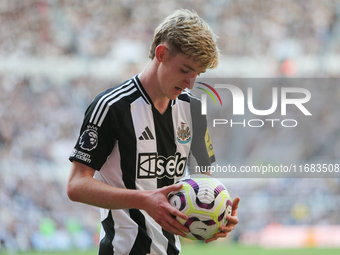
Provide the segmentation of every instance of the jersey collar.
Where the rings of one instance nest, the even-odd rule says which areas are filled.
[[[142,96],[146,103],[153,106],[153,103],[151,99],[145,90],[141,82],[138,77],[138,73],[137,75],[135,75],[133,79],[134,79],[135,83],[137,86],[137,87],[141,93]],[[176,100],[170,100],[170,101],[169,105],[172,106],[175,104]]]
[[[134,79],[135,83],[141,94],[143,99],[144,99],[147,104],[152,105],[152,102],[149,96],[142,85],[142,84],[138,77],[138,73],[137,75],[135,75],[133,79]]]

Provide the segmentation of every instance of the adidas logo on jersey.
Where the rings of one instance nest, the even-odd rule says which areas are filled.
[[[150,130],[148,126],[147,126],[140,137],[137,139],[142,140],[154,140],[154,137]]]
[[[157,178],[170,177],[168,178],[181,177],[185,170],[187,161],[187,157],[181,157],[181,153],[177,152],[174,156],[170,156],[167,158],[163,156],[160,156],[156,153],[138,153],[138,170],[137,177],[138,179],[151,178]]]

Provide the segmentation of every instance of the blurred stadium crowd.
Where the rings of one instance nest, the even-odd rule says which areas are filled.
[[[80,249],[86,249],[93,246],[98,240],[98,225],[94,220],[99,212],[94,208],[84,205],[71,203],[68,199],[65,193],[65,184],[59,181],[44,179],[38,176],[15,177],[8,175],[4,175],[0,177],[0,202],[1,206],[0,215],[0,252],[6,250],[10,251],[41,250],[57,250]]]
[[[249,57],[270,56],[278,62],[291,58],[308,55],[317,56],[324,54],[340,54],[340,7],[336,0],[286,1],[234,1],[230,0],[210,1],[197,0],[185,1],[152,1],[56,0],[37,1],[33,0],[2,0],[0,4],[0,59],[15,58],[19,66],[22,59],[33,58],[41,59],[71,57],[90,62],[99,59],[123,61],[127,66],[119,77],[103,78],[94,77],[88,74],[76,75],[69,79],[54,79],[56,74],[21,74],[20,70],[7,72],[0,68],[0,250],[55,249],[86,248],[98,241],[98,212],[95,208],[70,202],[65,194],[65,183],[70,165],[67,160],[78,134],[85,109],[95,95],[107,88],[118,84],[140,71],[137,66],[146,60],[155,25],[175,9],[182,8],[194,9],[208,22],[219,37],[219,46],[224,57]],[[239,214],[240,222],[232,236],[236,239],[247,229],[258,230],[273,222],[284,224],[340,224],[340,179],[269,179],[265,180],[241,180],[233,182],[226,180],[226,184],[232,196],[241,196]],[[321,146],[323,134],[333,142],[331,160],[337,160],[340,146],[338,127],[330,120],[339,115],[326,115],[333,104],[329,103],[319,115],[329,121],[322,131],[317,130],[305,138],[311,142],[305,149]],[[226,149],[215,144],[215,152]],[[229,138],[234,134],[219,134]],[[340,93],[338,89],[327,93]],[[305,151],[305,156],[315,154]],[[315,144],[310,141],[317,137]],[[251,147],[256,148],[255,140]],[[316,78],[319,73],[312,73]]]
[[[182,1],[178,0],[169,2],[164,0],[155,2],[146,0],[141,1],[133,0],[122,1],[90,0],[81,1],[77,0],[37,0],[15,1],[3,0],[0,5],[1,16],[0,55],[18,54],[20,56],[45,56],[76,55],[87,57],[105,57],[115,52],[117,46],[122,46],[120,42],[142,44],[141,48],[148,49],[156,24],[175,9],[182,8],[194,9],[212,26],[214,31],[219,37],[219,45],[224,55],[245,55],[249,56],[269,54],[279,54],[282,50],[287,51],[291,50],[295,54],[320,54],[331,39],[331,35],[337,26],[339,7],[336,0],[286,1],[279,0],[271,1],[236,1],[230,0],[208,1],[200,0]],[[333,49],[339,54],[340,46]],[[280,49],[288,45],[285,49]]]

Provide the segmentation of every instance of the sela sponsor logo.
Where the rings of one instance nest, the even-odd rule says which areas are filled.
[[[179,152],[176,153],[175,156],[170,156],[167,158],[163,156],[159,155],[155,152],[156,153],[138,153],[138,168],[137,179],[159,178],[168,177],[168,178],[181,177],[184,173],[187,161],[187,157],[182,157],[181,153]]]
[[[294,87],[280,87],[280,110],[281,116],[287,116],[287,105],[294,105],[306,116],[310,116],[312,115],[304,105],[306,103],[311,100],[311,95],[310,91],[304,88]],[[297,119],[273,119],[260,117],[262,119],[254,119],[239,121],[223,119],[213,119],[213,127],[220,125],[230,124],[230,127],[236,126],[261,127],[268,123],[273,127],[274,127],[276,123],[280,123],[282,127],[294,127],[298,125]],[[215,84],[214,87],[200,82],[196,82],[206,86],[212,90],[218,97],[222,107],[222,102],[215,89],[228,89],[231,93],[233,101],[232,109],[233,115],[245,115],[245,96],[242,90],[237,86],[229,84]],[[275,87],[272,88],[272,104],[269,109],[261,110],[255,108],[253,101],[253,87],[247,87],[247,105],[248,109],[252,114],[260,116],[266,116],[274,113],[278,107],[279,91],[278,93],[279,88]],[[207,110],[207,104],[206,95],[202,93],[201,101],[202,103],[201,114],[206,116]],[[208,93],[213,99],[216,106],[216,101],[210,92],[199,87],[198,88]],[[299,98],[289,98],[288,95],[292,95]]]
[[[79,141],[80,147],[84,150],[90,151],[96,148],[98,143],[98,138],[97,127],[96,127],[89,125],[85,131],[84,131],[80,137]]]
[[[181,123],[181,127],[182,128],[178,127],[177,136],[177,141],[182,144],[184,144],[188,143],[191,139],[191,134],[190,129],[187,125],[186,127],[186,123],[182,122]]]

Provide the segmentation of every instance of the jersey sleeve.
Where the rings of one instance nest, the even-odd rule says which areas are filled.
[[[193,169],[197,166],[203,167],[206,166],[210,166],[215,160],[215,156],[210,136],[207,125],[207,121],[205,115],[202,115],[200,111],[201,107],[201,102],[197,99],[193,98],[190,102],[191,111],[193,127],[193,137],[191,147],[191,154],[189,162],[189,169]]]
[[[100,104],[100,100],[101,96],[100,95],[96,98],[95,98],[86,111],[80,133],[74,148],[69,158],[70,161],[76,161],[84,164],[96,170],[100,170],[103,164],[106,162],[107,158],[111,153],[113,149],[114,145],[116,141],[114,134],[114,122],[112,114],[108,111],[105,116],[99,116],[102,121],[98,122],[96,118],[98,114],[98,105]]]

